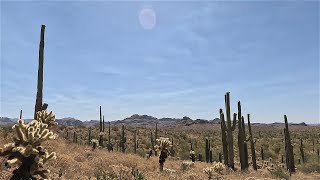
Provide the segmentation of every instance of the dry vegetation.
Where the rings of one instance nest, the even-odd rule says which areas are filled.
[[[88,145],[88,132],[89,128],[82,127],[82,128],[67,127],[59,126],[53,130],[60,136],[55,140],[46,142],[44,145],[48,151],[57,153],[57,159],[47,163],[48,167],[51,171],[51,179],[58,179],[75,179],[105,179],[111,178],[118,179],[134,179],[132,173],[132,169],[138,169],[145,179],[208,179],[207,174],[203,172],[204,168],[214,166],[209,163],[197,161],[191,166],[185,165],[185,160],[190,161],[188,154],[190,150],[190,137],[192,140],[194,149],[197,154],[204,154],[205,137],[212,139],[211,148],[214,153],[213,161],[219,161],[217,154],[222,151],[221,138],[219,128],[213,125],[211,131],[201,131],[190,127],[184,130],[172,129],[158,129],[158,136],[174,137],[174,147],[177,157],[169,157],[166,161],[163,172],[159,173],[159,158],[154,156],[148,159],[145,156],[150,145],[150,132],[156,130],[139,128],[137,138],[140,142],[137,150],[137,154],[133,154],[133,128],[126,127],[127,145],[126,153],[122,153],[115,148],[115,152],[108,152],[106,148],[101,148],[93,150],[91,145]],[[259,130],[254,132],[255,138],[258,140],[256,144],[258,164],[260,163],[262,167],[256,171],[250,168],[244,172],[239,171],[239,162],[237,157],[238,151],[235,147],[235,163],[237,171],[233,171],[224,169],[221,174],[215,173],[213,178],[218,179],[311,179],[320,179],[320,169],[316,153],[320,146],[319,141],[320,127],[301,127],[297,128],[291,125],[293,132],[291,132],[295,156],[297,162],[300,157],[299,146],[299,139],[303,137],[307,163],[301,164],[297,163],[297,173],[290,175],[284,168],[271,168],[272,164],[276,167],[281,161],[281,155],[284,155],[282,128],[269,126],[264,128],[259,126]],[[11,127],[2,127],[1,132],[0,147],[7,143],[12,141],[13,133]],[[0,179],[10,179],[14,168],[7,168],[3,166],[6,160],[5,158],[1,157],[1,174]],[[111,127],[111,135],[113,139],[120,136],[120,128]],[[265,164],[271,160],[273,162],[263,166],[261,160],[259,149],[264,147]],[[73,132],[77,132],[78,136],[77,144],[72,142]],[[94,130],[91,135],[98,137],[98,131]],[[315,143],[314,152],[311,138]],[[105,144],[108,138],[104,136]],[[65,136],[68,130],[69,137]]]

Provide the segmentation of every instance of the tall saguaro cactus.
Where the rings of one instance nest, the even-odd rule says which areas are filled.
[[[245,170],[246,169],[245,160],[244,143],[245,137],[243,137],[243,129],[242,124],[241,107],[241,103],[242,102],[238,101],[238,140],[239,156],[240,158],[241,170]]]
[[[99,123],[100,121],[99,126],[99,146],[101,146],[102,148],[103,144],[103,129],[102,114],[102,109],[100,105],[99,109],[100,115],[100,119]]]
[[[221,119],[222,126],[222,131],[225,131],[227,143],[224,143],[225,145],[227,144],[227,150],[228,151],[224,150],[224,155],[228,157],[224,157],[225,161],[228,159],[228,163],[224,162],[231,168],[234,169],[234,158],[233,139],[233,131],[235,130],[236,122],[236,113],[234,113],[233,120],[234,121],[231,121],[230,104],[230,92],[227,92],[225,95],[225,102],[226,114],[226,118],[227,122],[225,122],[224,117],[224,115],[222,109],[220,110],[220,114],[221,118],[223,115],[223,119]],[[226,152],[228,155],[225,154]],[[225,146],[224,148],[226,148]]]
[[[305,158],[304,150],[303,141],[304,140],[300,139],[300,148],[299,146],[302,161],[302,163],[305,163],[306,159]]]
[[[295,172],[294,156],[293,151],[293,146],[291,144],[290,132],[289,131],[287,117],[288,116],[284,115],[285,123],[285,130],[284,128],[285,135],[285,139],[286,155],[287,159],[286,157],[288,163],[287,164],[287,168],[291,174],[292,173]]]
[[[88,145],[90,145],[91,141],[91,127],[89,128],[88,141]]]
[[[224,118],[223,110],[221,108],[220,110],[220,116],[221,124],[220,122],[221,128],[221,134],[223,149],[224,164],[228,166],[229,166],[228,159],[228,145],[227,138],[226,129],[227,129]]]
[[[209,158],[209,153],[210,149],[209,140],[207,137],[205,140],[205,153],[206,163],[208,163],[210,159]]]
[[[44,55],[44,41],[45,25],[41,25],[41,31],[39,49],[39,57],[38,72],[37,87],[37,91],[35,107],[34,118],[35,120],[37,117],[37,112],[42,110],[42,105],[43,105],[42,101],[43,95],[43,73]]]
[[[244,158],[245,168],[247,169],[249,167],[248,158],[248,149],[246,136],[245,131],[245,127],[244,118],[242,115],[242,136],[244,139],[244,144],[243,149],[244,147]]]
[[[249,136],[250,141],[251,149],[252,163],[254,171],[255,170],[257,170],[256,156],[255,151],[255,142],[254,142],[252,133],[250,119],[250,114],[247,115],[248,119],[248,124],[249,134],[250,138]]]
[[[155,136],[155,139],[158,139],[158,127],[156,122]],[[155,156],[157,156],[157,151],[155,151]]]
[[[137,139],[136,138],[137,130],[134,130],[133,141],[135,142],[133,143],[134,145],[133,149],[134,147],[134,152],[136,155],[137,150],[136,152],[137,148]]]
[[[103,116],[102,128],[102,132],[104,132],[104,131],[105,127],[104,129],[105,125],[104,114]]]
[[[20,110],[20,114],[19,119],[22,119],[22,110]]]
[[[125,152],[125,146],[126,140],[125,133],[125,129],[124,125],[122,125],[122,129],[121,133],[120,144],[121,150],[124,154]]]

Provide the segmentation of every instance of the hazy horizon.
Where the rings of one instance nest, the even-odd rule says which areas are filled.
[[[106,121],[123,119],[134,114],[144,114],[160,118],[164,117],[179,118],[187,116],[193,119],[213,119],[219,117],[219,109],[224,108],[224,94],[230,92],[232,113],[237,111],[237,101],[241,100],[244,117],[250,112],[252,122],[269,123],[285,121],[282,115],[286,114],[290,123],[299,123],[316,124],[320,123],[319,108],[319,58],[319,2],[180,2],[82,2],[78,1],[60,2],[49,1],[41,2],[17,2],[1,1],[1,88],[0,116],[14,118],[19,116],[19,110],[23,109],[23,117],[29,118],[33,117],[36,96],[39,40],[41,23],[46,25],[44,59],[44,75],[43,102],[50,104],[47,110],[52,110],[57,118],[72,117],[82,120],[99,119],[99,106],[101,105]]]

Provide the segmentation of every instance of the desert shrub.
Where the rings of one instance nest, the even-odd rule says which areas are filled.
[[[119,127],[115,126],[114,125],[111,129],[113,130],[111,131],[119,131]]]
[[[132,175],[134,179],[135,180],[144,180],[144,176],[143,175],[138,169],[132,168]]]
[[[276,178],[289,180],[290,175],[289,174],[288,172],[283,169],[279,167],[276,167],[272,168],[268,168],[268,170],[271,174],[272,176]]]
[[[144,158],[146,155],[146,151],[143,149],[140,148],[136,150],[136,154],[137,154],[142,157]]]
[[[7,139],[9,135],[9,134],[13,132],[12,128],[9,126],[2,126],[4,127],[0,127],[1,137],[4,137],[2,138]]]
[[[302,172],[307,173],[317,172],[320,173],[320,163],[318,162],[311,162],[303,164],[300,168],[299,168]]]

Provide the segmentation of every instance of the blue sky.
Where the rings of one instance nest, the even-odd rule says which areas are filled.
[[[18,117],[20,109],[23,109],[25,118],[32,118],[36,94],[36,85],[40,31],[41,24],[45,24],[44,102],[49,103],[49,109],[55,112],[57,118],[74,117],[83,120],[98,119],[100,104],[107,120],[123,119],[134,114],[146,114],[158,117],[184,117],[211,119],[218,117],[219,108],[224,107],[224,95],[227,90],[231,92],[232,113],[236,111],[236,101],[241,100],[244,114],[250,113],[253,122],[282,122],[284,113],[291,122],[319,123],[319,2],[162,2],[105,2],[101,1],[91,2],[78,1],[60,2],[55,1],[45,2],[15,2],[1,1],[1,107],[0,116]],[[156,14],[156,25],[152,30],[143,29],[139,22],[139,12],[144,8],[152,8]]]

